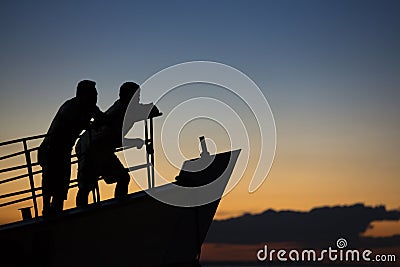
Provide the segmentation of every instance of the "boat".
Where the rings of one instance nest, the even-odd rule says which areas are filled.
[[[204,137],[200,137],[202,152],[199,157],[184,161],[178,176],[172,182],[130,194],[122,200],[110,199],[95,202],[85,207],[77,207],[65,210],[60,215],[42,217],[34,204],[35,214],[31,216],[30,210],[22,210],[23,220],[6,224],[0,226],[0,265],[5,266],[55,266],[59,267],[82,266],[141,266],[145,267],[178,266],[201,266],[200,261],[201,248],[213,219],[226,186],[230,178],[240,153],[240,149],[222,152],[210,155],[205,145]],[[218,197],[205,204],[182,206],[170,204],[153,196],[175,196],[181,188],[197,188],[217,182]],[[37,173],[28,168],[35,163],[27,162],[28,178]],[[37,188],[32,188],[33,199],[40,197]],[[152,128],[150,138],[146,138],[146,145],[152,145]],[[187,198],[197,199],[199,194],[186,194]],[[146,165],[151,175],[150,167],[154,167],[154,161]],[[26,138],[18,140],[26,143]],[[27,157],[32,150],[28,153],[24,152]],[[145,150],[152,152],[151,148]]]

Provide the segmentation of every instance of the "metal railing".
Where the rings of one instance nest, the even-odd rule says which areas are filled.
[[[35,175],[39,175],[43,172],[37,160],[37,156],[33,158],[32,154],[37,153],[39,146],[30,147],[28,142],[42,140],[46,135],[42,134],[38,135],[21,138],[0,143],[0,148],[5,146],[18,144],[22,145],[22,150],[12,153],[0,156],[0,162],[20,156],[24,156],[24,164],[21,164],[0,169],[0,174],[10,173],[19,170],[24,170],[24,173],[5,178],[0,178],[0,200],[7,200],[0,203],[0,208],[31,200],[33,204],[35,218],[39,216],[38,207],[38,198],[42,197],[42,186],[35,186]],[[150,188],[155,186],[154,177],[154,160],[153,137],[153,118],[144,120],[146,154],[147,163],[127,168],[130,171],[134,171],[140,169],[147,168],[148,180],[148,187]],[[28,179],[30,188],[6,193],[1,189],[5,185],[15,181],[19,181],[24,179]],[[69,189],[79,186],[78,185],[77,177],[70,180]],[[78,162],[76,154],[71,154],[71,167]],[[126,148],[122,147],[116,149],[115,152],[119,152]],[[98,189],[97,190],[97,201],[100,200]],[[9,198],[18,197],[17,199],[9,200]],[[20,209],[23,215],[26,210]],[[93,200],[95,201],[95,195],[93,195]],[[39,168],[38,170],[34,170],[34,168]],[[28,196],[23,196],[23,195],[31,194]]]
[[[10,193],[0,195],[0,199],[5,199],[16,196],[25,195],[30,192],[32,196],[19,198],[15,200],[8,201],[0,203],[0,207],[2,207],[10,205],[15,204],[29,200],[33,200],[34,213],[36,218],[38,215],[38,211],[37,198],[43,195],[37,193],[37,191],[41,191],[41,187],[35,187],[34,180],[34,175],[41,174],[41,169],[34,172],[32,167],[39,166],[39,162],[32,162],[32,158],[31,153],[37,152],[38,147],[30,148],[28,146],[28,141],[38,140],[43,139],[46,135],[37,135],[8,141],[0,143],[0,147],[17,144],[22,144],[23,150],[13,153],[6,155],[0,157],[0,161],[17,157],[18,156],[24,155],[25,159],[25,164],[21,165],[14,166],[6,168],[0,170],[0,174],[7,173],[18,170],[25,169],[27,173],[10,177],[0,180],[0,185],[2,185],[15,181],[28,178],[29,179],[30,189],[26,190],[22,190]]]

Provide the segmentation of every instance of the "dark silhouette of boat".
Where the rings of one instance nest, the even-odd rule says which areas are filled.
[[[41,195],[36,193],[39,189],[33,186],[31,190],[35,213],[32,218],[29,209],[23,209],[22,214],[25,219],[0,226],[0,265],[8,266],[107,266],[201,266],[199,262],[201,247],[219,204],[220,200],[234,168],[241,149],[208,155],[203,136],[201,139],[203,150],[201,157],[185,161],[179,174],[172,183],[129,194],[124,200],[110,199],[96,202],[84,208],[78,207],[65,210],[58,216],[45,217],[38,215],[36,200]],[[203,186],[212,182],[219,197],[207,204],[184,207],[165,203],[153,197],[154,194],[161,196],[174,196],[183,187],[196,187]],[[33,150],[26,149],[26,139],[20,139],[24,144],[24,151],[27,161],[28,174],[23,177],[33,179],[33,175],[38,174],[31,168],[36,164],[31,162],[30,155]],[[185,197],[195,199],[201,197],[195,193]],[[154,166],[154,161],[145,167]]]

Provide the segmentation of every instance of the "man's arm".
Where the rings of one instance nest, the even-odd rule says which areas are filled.
[[[142,148],[144,144],[144,140],[143,140],[139,138],[124,138],[123,142],[124,146],[129,148],[134,147],[138,148],[136,149],[140,149]]]

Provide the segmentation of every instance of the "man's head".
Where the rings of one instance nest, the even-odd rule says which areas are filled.
[[[122,101],[127,102],[131,101],[132,97],[133,97],[134,100],[132,101],[139,102],[140,98],[140,87],[137,83],[133,82],[124,82],[120,87],[119,96]]]
[[[76,97],[84,103],[88,105],[96,105],[97,101],[97,95],[98,95],[96,87],[96,82],[89,80],[82,80],[78,83],[76,93]]]

